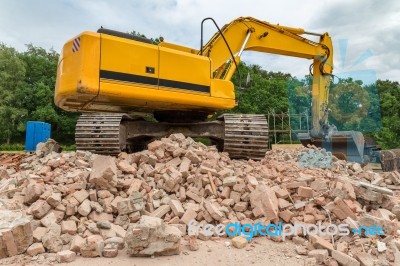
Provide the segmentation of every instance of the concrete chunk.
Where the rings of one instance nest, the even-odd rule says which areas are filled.
[[[101,188],[107,189],[111,189],[116,187],[117,183],[116,172],[117,170],[114,157],[109,156],[95,155],[93,162],[92,171],[90,175],[89,182],[96,185]]]
[[[179,229],[173,226],[165,224],[160,218],[143,215],[138,223],[133,223],[129,225],[125,239],[126,243],[127,253],[132,256],[150,256],[154,255],[156,256],[180,254],[181,233]]]

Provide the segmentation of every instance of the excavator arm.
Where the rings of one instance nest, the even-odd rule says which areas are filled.
[[[251,17],[241,17],[231,22],[223,27],[200,49],[199,54],[210,57],[212,63],[211,70],[213,74],[213,78],[226,80],[230,80],[240,60],[243,51],[254,51],[295,57],[313,60],[312,109],[312,129],[310,133],[312,138],[319,138],[328,139],[333,128],[328,122],[328,106],[329,86],[333,69],[333,49],[331,39],[328,33],[321,34],[311,33],[299,28],[294,28],[271,24]],[[306,34],[319,36],[319,42],[315,42],[302,36]]]
[[[367,145],[361,132],[353,131],[337,131],[335,126],[328,123],[329,109],[328,105],[329,91],[333,68],[333,50],[331,38],[327,33],[320,34],[306,31],[300,28],[294,28],[277,25],[249,17],[240,17],[227,24],[214,35],[203,48],[202,43],[199,54],[210,57],[212,65],[213,78],[226,80],[230,80],[239,62],[242,52],[247,50],[295,57],[313,60],[312,65],[313,80],[312,85],[312,127],[310,133],[299,133],[298,137],[304,145],[311,144],[325,148],[340,158],[363,163],[375,160],[376,155],[370,155],[375,146]],[[391,162],[399,159],[395,151],[382,151],[379,156],[384,169],[397,169]],[[320,37],[318,42],[305,38],[304,35],[312,35]]]

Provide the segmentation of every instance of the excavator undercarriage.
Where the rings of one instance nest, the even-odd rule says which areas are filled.
[[[86,150],[98,154],[117,155],[121,152],[136,152],[146,149],[149,142],[175,133],[180,133],[195,138],[209,138],[219,151],[228,152],[231,158],[261,160],[268,149],[269,134],[267,121],[264,115],[244,114],[223,114],[216,121],[202,122],[196,122],[199,116],[195,116],[194,121],[190,122],[186,115],[181,124],[176,121],[177,116],[172,115],[171,122],[157,122],[147,121],[142,118],[133,117],[122,113],[84,113],[80,117],[76,125],[75,137],[77,150]],[[339,132],[332,136],[336,140],[331,142],[323,142],[319,139],[311,141],[307,134],[298,134],[304,146],[310,144],[332,151],[333,155],[340,159],[364,163],[368,162],[381,163],[382,171],[392,171],[400,169],[400,149],[394,150],[378,150],[376,145],[364,145],[363,135],[359,132],[351,131],[347,132]]]
[[[118,113],[113,114],[105,113],[86,113],[81,115],[77,123],[75,137],[77,150],[85,150],[100,154],[116,155],[122,151],[129,152],[133,152],[142,150],[146,148],[148,143],[155,139],[163,137],[175,133],[182,133],[186,136],[197,138],[209,138],[217,146],[220,151],[228,152],[231,158],[240,159],[250,159],[259,160],[263,158],[268,148],[268,124],[265,116],[261,115],[237,114],[225,114],[219,117],[217,121],[203,122],[186,122],[182,123],[162,122],[153,122],[140,119],[136,119],[126,114]]]

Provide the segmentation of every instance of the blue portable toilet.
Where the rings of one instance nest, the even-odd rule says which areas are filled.
[[[36,150],[36,148],[37,144],[41,142],[45,142],[50,138],[51,128],[51,124],[46,123],[42,122],[32,121],[28,121],[26,127],[26,137],[25,150],[28,152],[32,152]]]

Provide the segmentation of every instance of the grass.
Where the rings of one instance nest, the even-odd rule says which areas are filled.
[[[74,144],[69,145],[65,145],[61,144],[62,150],[63,151],[76,151],[76,145]]]
[[[212,146],[212,143],[210,139],[208,138],[193,138],[194,141],[203,143],[204,145],[208,146]]]
[[[10,151],[14,152],[19,151],[24,151],[25,149],[25,145],[20,143],[15,143],[11,144],[0,144],[0,151]]]
[[[25,145],[20,143],[15,143],[11,144],[0,144],[0,152],[5,153],[21,153],[25,152]],[[74,144],[64,145],[66,144],[61,144],[63,151],[75,151],[76,149],[76,145]]]

